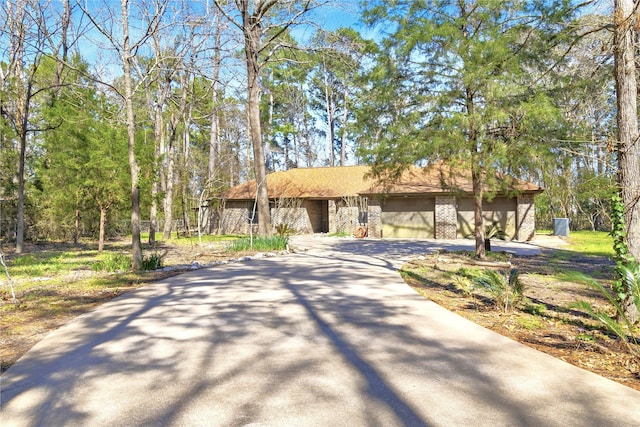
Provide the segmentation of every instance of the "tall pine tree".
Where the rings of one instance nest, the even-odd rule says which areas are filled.
[[[370,24],[384,24],[393,31],[383,40],[376,64],[369,73],[370,93],[360,112],[360,119],[367,141],[363,141],[363,154],[374,166],[374,171],[378,176],[392,179],[409,165],[444,159],[456,167],[471,170],[474,196],[474,229],[477,257],[484,257],[483,201],[500,189],[494,171],[515,172],[521,160],[530,157],[528,153],[540,132],[548,129],[548,122],[557,120],[557,112],[550,97],[541,88],[538,70],[548,65],[549,47],[546,43],[549,34],[556,34],[571,12],[564,1],[543,2],[480,0],[445,1],[439,0],[407,0],[394,2],[367,2],[366,18]]]

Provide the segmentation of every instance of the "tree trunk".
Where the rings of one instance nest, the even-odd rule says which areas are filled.
[[[484,186],[483,173],[481,161],[481,151],[477,125],[473,122],[473,116],[475,112],[475,101],[473,92],[468,86],[465,90],[465,103],[466,111],[469,121],[468,137],[471,154],[471,164],[472,186],[474,197],[474,224],[475,246],[475,256],[480,259],[486,258],[485,239],[485,234],[483,216],[483,208]]]
[[[327,73],[324,69],[323,75],[325,90],[325,99],[327,119],[328,134],[327,132],[329,154],[330,158],[330,165],[331,167],[335,166],[334,143],[335,134],[334,129],[334,111],[333,98],[329,91],[329,83],[327,77]]]
[[[625,206],[625,219],[627,230],[627,244],[631,253],[636,259],[640,260],[640,159],[637,104],[637,88],[634,43],[636,34],[634,30],[637,19],[630,16],[634,11],[634,0],[617,0],[615,12],[615,67],[617,98],[617,115],[618,137],[617,153],[618,161],[618,179],[622,194],[622,199]]]
[[[258,223],[258,234],[262,236],[272,236],[270,210],[266,176],[266,167],[260,119],[260,106],[259,67],[258,50],[260,35],[260,27],[257,22],[244,22],[245,46],[246,59],[248,82],[248,106],[250,133],[253,150],[254,167],[257,190]]]
[[[162,105],[155,105],[154,112],[154,141],[155,145],[154,154],[154,177],[152,182],[151,193],[150,219],[149,230],[149,244],[152,245],[156,242],[158,204],[159,177],[163,171],[161,166],[162,158],[161,159],[162,153],[164,134],[163,128],[164,124],[162,116]]]
[[[175,132],[172,132],[169,140],[167,154],[167,166],[165,196],[163,208],[164,208],[164,217],[163,240],[169,240],[171,237],[173,217],[172,216],[174,185],[174,162],[175,164],[174,146]]]
[[[75,246],[79,243],[79,237],[80,217],[80,211],[81,210],[76,207],[75,211],[74,220],[74,236],[73,240]]]
[[[219,101],[219,80],[221,64],[221,32],[220,11],[216,8],[216,18],[217,22],[215,36],[215,47],[213,63],[212,105],[211,128],[209,147],[209,154],[207,176],[208,186],[212,183],[215,172],[216,162],[219,162],[218,157],[220,141]]]
[[[20,138],[18,176],[18,195],[17,218],[16,241],[16,246],[15,253],[20,254],[24,252],[24,232],[25,228],[24,221],[24,212],[25,172],[25,163],[26,141],[27,137],[26,128],[21,132]]]
[[[485,258],[486,254],[485,247],[485,239],[483,215],[483,186],[482,173],[477,165],[472,165],[472,176],[474,199],[474,223],[475,245],[475,256],[481,259]]]
[[[340,166],[345,166],[346,160],[346,141],[347,133],[348,107],[348,87],[345,83],[345,86],[343,96],[343,119],[342,126],[341,145],[341,149]]]
[[[9,52],[11,59],[8,65],[6,76],[2,75],[4,84],[6,78],[16,80],[18,92],[15,96],[15,128],[18,138],[18,191],[16,227],[16,247],[15,252],[19,254],[24,252],[24,220],[25,160],[28,118],[28,110],[27,93],[22,85],[25,80],[24,75],[24,49],[26,33],[24,18],[25,18],[25,2],[17,2],[14,6],[13,2],[7,2],[7,21],[5,25],[12,35],[9,39]]]
[[[123,35],[124,42],[122,53],[122,57],[124,76],[124,83],[127,125],[128,145],[128,156],[131,178],[131,220],[132,242],[132,268],[139,271],[142,261],[142,253],[140,235],[140,199],[139,176],[140,172],[135,153],[135,137],[136,127],[134,110],[133,105],[133,85],[131,71],[133,57],[131,51],[129,39],[128,16],[128,0],[121,0]]]
[[[100,216],[99,231],[99,235],[98,252],[102,252],[104,248],[105,230],[106,223],[107,209],[106,207],[100,206]]]
[[[633,0],[616,0],[614,14],[614,51],[617,100],[617,116],[618,140],[616,149],[618,160],[618,179],[623,203],[625,207],[626,241],[629,251],[636,259],[640,261],[640,160],[637,100],[637,89],[634,40],[636,36],[635,26],[639,23]],[[639,319],[638,309],[628,297],[623,303],[627,316],[632,323],[637,323]]]
[[[185,230],[185,237],[191,237],[191,230],[189,214],[189,204],[188,200],[189,184],[189,171],[191,168],[189,167],[190,151],[190,136],[189,129],[191,128],[192,116],[192,110],[191,105],[189,105],[185,115],[183,137],[183,150],[181,170],[182,180],[181,178],[182,190],[182,210],[183,222]]]
[[[214,66],[214,79],[212,91],[212,107],[211,130],[209,145],[209,153],[207,174],[207,178],[208,183],[213,182],[213,178],[216,170],[216,163],[218,160],[220,133],[219,127],[218,104],[218,84],[217,77],[219,66]]]
[[[19,154],[18,177],[18,195],[17,220],[16,243],[16,253],[23,253],[24,249],[24,240],[25,228],[24,215],[25,193],[25,174],[26,146],[27,144],[31,97],[32,95],[32,81],[33,75],[27,78],[27,83],[26,88],[22,86],[22,82],[20,82],[18,101],[19,105],[17,114],[19,138]],[[35,73],[35,65],[31,73]],[[21,68],[20,73],[22,78],[23,71]]]

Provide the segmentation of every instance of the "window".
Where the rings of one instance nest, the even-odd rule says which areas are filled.
[[[247,207],[247,220],[248,224],[258,225],[258,215],[257,204],[253,201],[249,201]]]

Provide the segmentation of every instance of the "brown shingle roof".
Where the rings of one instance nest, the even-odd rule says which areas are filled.
[[[392,184],[382,185],[373,178],[368,176],[372,169],[368,166],[324,167],[318,168],[301,168],[271,173],[267,177],[267,184],[270,199],[283,198],[329,199],[361,195],[392,194],[439,194],[457,191],[472,193],[471,173],[462,169],[452,170],[445,163],[439,162],[425,168],[411,167],[402,174],[399,180]],[[229,200],[249,200],[254,198],[256,193],[256,184],[254,180],[231,188],[226,192],[225,198]],[[538,192],[542,190],[538,185],[513,178],[510,187],[514,190],[522,192]],[[497,180],[505,180],[505,175],[496,175]]]
[[[473,189],[471,173],[470,169],[452,168],[445,162],[440,161],[432,164],[425,168],[411,167],[402,173],[397,181],[385,184],[376,182],[367,190],[361,193],[370,195],[381,194],[401,194],[405,195],[420,194],[437,194],[459,192],[473,194]],[[542,188],[532,183],[508,176],[497,172],[493,180],[497,184],[503,184],[506,189],[518,192],[541,192]]]
[[[275,172],[267,175],[267,186],[270,198],[278,198],[282,197],[293,198],[319,198],[326,199],[350,196],[356,196],[373,185],[374,179],[365,179],[365,175],[370,171],[370,166],[347,166],[343,167],[299,168],[286,171]],[[226,199],[251,199],[255,198],[256,186],[255,180],[232,188],[226,194]]]

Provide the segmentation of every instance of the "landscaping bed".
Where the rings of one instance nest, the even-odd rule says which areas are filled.
[[[478,263],[470,254],[454,253],[441,253],[423,256],[403,266],[403,276],[409,285],[434,302],[482,326],[567,362],[628,386],[640,390],[640,368],[638,359],[631,356],[618,338],[584,312],[571,306],[577,301],[587,301],[594,307],[608,309],[608,304],[603,295],[571,277],[577,277],[576,272],[587,274],[608,285],[613,281],[614,264],[605,256],[586,256],[572,251],[544,249],[541,255],[530,257],[509,256],[504,254],[500,260]],[[518,308],[507,312],[497,308],[489,293],[475,289],[471,295],[460,289],[455,276],[489,268],[504,270],[518,267],[519,277],[523,284],[525,299]]]

